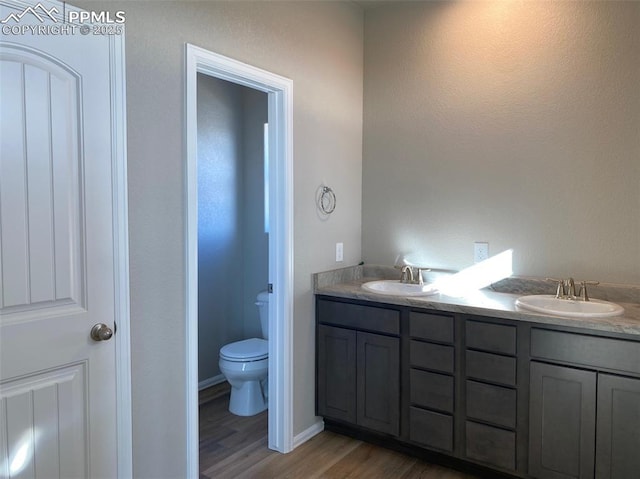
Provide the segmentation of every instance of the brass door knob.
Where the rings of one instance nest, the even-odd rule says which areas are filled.
[[[99,324],[94,325],[90,333],[91,338],[95,341],[105,341],[110,339],[113,335],[113,330],[106,325],[102,323],[97,323]]]

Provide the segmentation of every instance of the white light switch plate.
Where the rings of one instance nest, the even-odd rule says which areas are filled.
[[[336,242],[336,262],[342,262],[343,260],[343,244],[342,242],[338,242],[337,244]]]

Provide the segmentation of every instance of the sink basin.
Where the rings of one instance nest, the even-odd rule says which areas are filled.
[[[528,310],[560,316],[578,318],[596,318],[618,316],[624,314],[624,308],[617,304],[601,300],[593,299],[587,302],[579,300],[558,299],[553,295],[530,295],[519,297],[516,301],[517,306]]]
[[[381,294],[399,296],[426,296],[438,293],[438,290],[428,283],[423,285],[403,283],[397,280],[379,280],[375,281],[371,281],[363,284],[362,288],[370,292]]]

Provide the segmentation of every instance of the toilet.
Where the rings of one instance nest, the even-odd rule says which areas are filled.
[[[231,392],[229,410],[233,414],[241,416],[251,416],[259,413],[268,408],[268,310],[269,296],[268,292],[264,291],[258,294],[256,304],[258,308],[263,338],[252,338],[227,344],[220,349],[219,362],[220,370],[231,386]]]

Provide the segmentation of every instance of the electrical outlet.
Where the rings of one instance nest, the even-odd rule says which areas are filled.
[[[489,257],[489,246],[488,242],[474,242],[474,263],[478,263],[488,259]]]
[[[343,244],[342,242],[338,242],[337,244],[336,242],[336,262],[342,262],[343,260]]]

